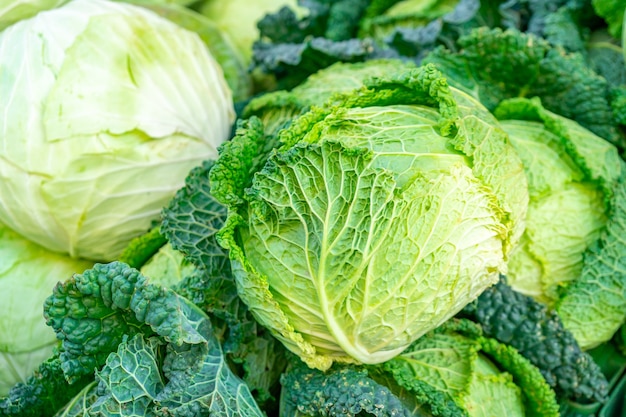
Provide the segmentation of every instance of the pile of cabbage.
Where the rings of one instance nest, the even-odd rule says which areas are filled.
[[[485,2],[343,1],[263,2],[252,8],[236,1],[78,0],[32,3],[18,0],[0,8],[0,271],[0,415],[189,416],[489,416],[615,415],[623,402],[626,342],[626,195],[623,123],[626,64],[622,83],[592,65],[599,53],[581,54],[572,40],[586,41],[584,8],[572,2],[543,10],[536,4],[504,2],[496,7]],[[597,17],[605,17],[602,1],[595,1]]]

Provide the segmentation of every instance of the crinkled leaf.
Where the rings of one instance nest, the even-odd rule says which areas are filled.
[[[459,334],[437,333],[420,338],[399,356],[387,362],[383,365],[386,370],[394,375],[395,379],[404,386],[411,387],[416,381],[425,381],[434,388],[445,394],[448,399],[457,399],[467,393],[474,369],[474,363],[477,359],[480,346],[477,341]]]
[[[48,321],[62,340],[61,367],[70,381],[90,372],[106,363],[98,375],[100,382],[96,393],[98,397],[91,406],[90,411],[102,415],[155,415],[168,409],[175,410],[178,416],[196,415],[209,410],[234,416],[262,416],[248,388],[228,367],[209,318],[197,306],[173,291],[151,284],[136,270],[119,261],[108,264],[97,264],[91,269],[56,287],[53,295],[46,300],[45,313]],[[167,345],[164,358],[160,345]]]
[[[447,401],[451,401],[470,415],[498,415],[498,407],[505,406],[511,415],[515,415],[515,410],[527,409],[528,414],[521,413],[516,415],[547,416],[558,416],[558,408],[555,395],[536,368],[512,348],[482,336],[480,327],[474,323],[464,320],[453,320],[415,341],[406,351],[382,365],[384,370],[392,375],[398,384],[410,390],[417,388],[424,383],[445,395]],[[495,392],[501,393],[497,401],[484,401]],[[506,399],[512,401],[504,405],[500,402]]]
[[[555,390],[558,396],[580,403],[600,403],[606,400],[608,392],[608,381],[592,357],[582,351],[570,331],[566,330],[557,314],[532,298],[515,291],[508,284],[503,276],[499,282],[482,293],[476,301],[466,308],[464,312],[480,323],[486,335],[515,348],[541,371],[544,378]]]
[[[152,410],[152,404],[157,396],[163,389],[165,384],[159,368],[158,348],[162,342],[157,338],[151,338],[145,339],[140,332],[128,340],[124,340],[118,346],[117,351],[112,353],[107,357],[106,364],[97,374],[97,380],[99,381],[98,392],[100,396],[91,407],[91,412],[104,417],[112,416],[127,417],[151,417],[156,415]]]
[[[467,31],[466,26],[471,27],[473,23],[468,23],[477,17],[481,4],[476,0],[417,1],[406,0],[397,2],[382,13],[361,20],[361,37],[370,36],[380,44],[406,58],[419,62],[423,56],[437,45],[442,43],[452,47],[459,35]]]
[[[626,85],[624,85],[613,89],[611,93],[611,103],[613,111],[613,115],[616,121],[622,126],[626,125]]]
[[[330,40],[339,41],[354,38],[357,30],[360,18],[371,1],[365,0],[341,0],[337,1],[319,0],[309,0],[300,2],[308,11],[299,17],[294,11],[287,7],[282,8],[278,12],[267,15],[258,22],[261,39],[265,38],[276,44],[304,43],[307,37],[324,37]]]
[[[626,63],[624,59],[623,51],[616,41],[601,33],[595,33],[587,45],[587,59],[592,69],[597,73],[606,79],[610,86],[614,88],[626,84]]]
[[[223,274],[229,275],[228,257],[225,251],[216,243],[215,236],[218,230],[222,227],[226,217],[226,208],[211,195],[208,173],[213,166],[213,161],[204,161],[202,165],[193,169],[189,174],[186,180],[186,185],[178,191],[162,214],[161,233],[165,235],[173,248],[183,253],[189,261],[215,275]]]
[[[553,45],[558,45],[571,52],[584,52],[586,45],[585,35],[579,24],[578,18],[579,10],[572,10],[567,7],[562,7],[555,12],[549,14],[545,19],[545,25],[539,34],[541,35]],[[534,3],[541,3],[536,0]]]
[[[505,98],[538,96],[547,109],[575,121],[600,136],[623,148],[625,143],[616,127],[609,102],[609,92],[606,80],[593,72],[587,65],[582,56],[575,54],[567,54],[561,47],[554,47],[541,38],[511,30],[481,28],[459,39],[460,50],[456,53],[439,47],[423,60],[435,64],[446,76],[450,84],[467,92],[492,110]]]
[[[495,362],[502,368],[512,375],[514,381],[521,388],[528,415],[538,417],[559,416],[559,407],[557,402],[555,393],[542,376],[538,368],[533,365],[515,349],[511,346],[500,343],[494,339],[484,337],[481,341],[482,350]]]
[[[527,415],[522,399],[521,390],[519,386],[515,385],[510,375],[504,374],[493,375],[489,374],[485,375],[477,373],[473,377],[470,384],[469,390],[471,394],[465,399],[465,405],[471,412],[471,417],[512,416],[525,417]],[[555,417],[560,415],[556,412]]]
[[[167,385],[157,396],[157,409],[180,417],[205,415],[234,416],[263,416],[248,388],[242,381],[233,374],[224,359],[224,355],[216,338],[209,339],[208,345],[183,345],[179,347],[173,344],[169,345],[163,368],[168,381]]]
[[[36,371],[40,364],[53,355],[54,350],[58,343],[54,331],[47,326],[42,316],[42,306],[44,301],[50,294],[57,282],[67,279],[74,273],[92,267],[92,263],[83,259],[75,259],[63,254],[52,252],[34,243],[15,232],[9,227],[0,223],[0,303],[2,310],[0,317],[0,398],[9,394],[9,390],[17,383],[24,382]]]
[[[101,366],[111,352],[115,351],[125,335],[131,336],[137,333],[142,333],[148,336],[157,334],[172,343],[201,343],[205,338],[200,330],[208,324],[205,316],[199,309],[172,291],[147,283],[145,278],[136,270],[120,262],[113,262],[108,264],[98,264],[81,274],[77,274],[63,283],[59,283],[45,303],[44,312],[47,322],[55,331],[62,347],[60,357],[65,375],[71,381]]]
[[[424,380],[413,378],[409,380],[400,377],[392,372],[386,372],[383,366],[372,367],[368,367],[368,376],[378,383],[390,389],[393,394],[400,399],[405,406],[412,410],[414,416],[451,417],[467,417],[467,412],[456,404],[446,393],[438,390]]]
[[[357,62],[376,57],[380,55],[372,41],[367,39],[351,39],[339,41],[335,41],[321,37],[314,37],[305,39],[302,43],[274,44],[259,42],[254,45],[254,64],[265,72],[276,73],[280,88],[291,88],[301,83],[311,74],[336,62]]]
[[[327,102],[332,96],[343,93],[344,94],[356,89],[361,88],[368,79],[382,77],[397,72],[413,68],[412,64],[392,59],[382,59],[359,63],[345,63],[339,62],[308,76],[306,80],[289,91],[282,90],[264,94],[250,101],[243,112],[245,118],[256,116],[262,121],[265,134],[270,137],[275,135],[282,129],[288,127],[297,116],[311,109],[312,106],[320,106]],[[266,145],[280,146],[266,138]]]
[[[194,302],[210,315],[215,333],[223,344],[223,350],[230,362],[229,363],[246,382],[262,406],[267,406],[273,401],[272,394],[278,384],[280,374],[286,365],[283,348],[271,335],[254,320],[237,294],[237,290],[230,268],[230,263],[226,251],[218,245],[215,235],[225,220],[226,209],[212,196],[208,176],[214,163],[206,162],[201,166],[192,170],[187,178],[185,187],[181,189],[163,212],[163,220],[161,229],[175,247],[185,255],[187,259],[197,265],[193,272],[186,275],[182,281],[174,286],[175,291]]]
[[[386,387],[381,385],[369,378],[366,371],[349,368],[332,369],[326,373],[309,368],[301,362],[293,361],[288,371],[284,375],[281,382],[283,387],[281,398],[283,412],[281,415],[285,417],[301,416],[311,417],[334,416],[355,416],[365,414],[379,417],[388,416],[414,416],[413,409],[407,407]]]
[[[90,375],[83,376],[72,384],[68,383],[63,372],[59,358],[55,356],[42,363],[32,376],[23,383],[16,384],[10,391],[7,397],[0,399],[0,416],[25,417],[38,417],[49,415],[56,410],[60,409],[76,395],[80,392],[82,388],[93,379]]]

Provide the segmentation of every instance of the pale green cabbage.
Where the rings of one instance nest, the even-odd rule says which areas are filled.
[[[512,255],[509,265],[508,279],[513,288],[549,305],[553,305],[559,297],[560,290],[579,278],[583,269],[585,251],[600,238],[607,222],[612,190],[622,171],[622,165],[617,150],[613,145],[572,121],[545,110],[538,100],[515,99],[503,103],[496,111],[502,127],[509,135],[511,141],[521,157],[527,175],[530,199],[525,233],[520,245]]]
[[[229,216],[219,240],[229,250],[240,295],[257,319],[310,366],[326,370],[333,361],[380,363],[398,354],[420,336],[447,320],[494,282],[505,269],[507,254],[522,234],[528,196],[521,162],[494,118],[480,104],[461,91],[448,87],[443,77],[433,67],[407,68],[401,72],[365,81],[367,87],[333,99],[333,105],[306,113],[278,132],[279,142],[266,160],[263,155],[275,139],[265,136],[259,119],[251,118],[239,131],[239,135],[224,146],[211,174],[212,194],[229,207]],[[348,65],[331,67],[328,72],[349,69]]]
[[[12,25],[0,34],[0,220],[27,238],[51,250],[89,259],[113,260],[132,238],[147,230],[165,204],[182,184],[188,171],[202,160],[216,157],[218,145],[227,139],[234,114],[231,93],[224,79],[223,72],[197,34],[187,31],[145,9],[130,5],[99,0],[76,0],[66,5]]]
[[[1,308],[0,319],[0,396],[6,395],[10,387],[16,383],[25,381],[39,365],[52,354],[53,348],[57,342],[54,331],[46,325],[43,315],[43,302],[50,295],[55,284],[70,278],[73,273],[80,272],[93,265],[89,261],[75,260],[63,255],[53,253],[28,241],[6,227],[0,224],[0,304]]]

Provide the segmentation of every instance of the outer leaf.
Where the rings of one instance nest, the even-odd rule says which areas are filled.
[[[63,373],[60,359],[55,356],[43,362],[35,372],[23,383],[19,383],[13,387],[5,398],[0,399],[0,416],[25,417],[40,417],[52,415],[55,411],[60,409],[77,394],[87,384],[92,380],[91,376],[86,376],[81,378],[73,384],[68,384]]]
[[[474,303],[464,310],[480,323],[486,335],[515,348],[540,370],[547,383],[554,388],[558,396],[581,403],[605,402],[608,392],[608,382],[598,366],[587,353],[583,353],[571,332],[565,329],[558,315],[530,297],[517,292],[507,285],[505,280],[501,279],[496,285],[485,290]]]
[[[466,320],[448,322],[444,325],[414,342],[405,352],[382,365],[386,371],[393,375],[398,384],[409,389],[424,383],[442,392],[459,407],[466,411],[470,416],[491,415],[499,412],[498,407],[506,407],[507,415],[548,416],[558,416],[558,407],[554,393],[547,384],[535,367],[512,348],[480,335],[480,327]],[[513,401],[504,405],[500,402],[508,398]],[[499,393],[499,397],[490,397],[494,392]],[[524,408],[527,413],[520,413]]]
[[[223,270],[225,275],[229,274],[228,256],[222,247],[216,244],[215,235],[222,226],[226,218],[226,208],[212,196],[208,177],[208,173],[213,166],[213,161],[204,161],[202,166],[194,168],[189,174],[186,180],[186,186],[180,189],[163,212],[161,230],[175,249],[185,254],[188,259],[199,267],[205,268],[213,274],[218,274]]]
[[[393,372],[388,372],[384,371],[385,363],[376,367],[368,367],[368,373],[370,377],[378,383],[390,389],[392,393],[398,397],[407,407],[414,410],[413,415],[419,416],[423,415],[437,417],[467,417],[467,412],[451,399],[447,393],[438,390],[423,380],[409,377],[408,375],[405,377]]]
[[[166,415],[170,413],[180,417],[206,415],[263,417],[247,386],[237,377],[233,374],[224,359],[224,355],[216,337],[211,337],[206,345],[194,346],[184,345],[180,347],[169,345],[163,368],[169,381],[164,390],[160,392],[156,399],[158,403],[158,409]]]
[[[138,417],[152,417],[156,415],[151,409],[151,404],[165,385],[159,369],[157,350],[161,342],[156,338],[144,339],[143,334],[136,334],[129,340],[124,340],[118,347],[116,352],[110,354],[103,369],[96,374],[99,381],[98,393],[104,394],[91,406],[91,412],[101,416]]]
[[[445,44],[452,47],[460,34],[468,30],[472,26],[481,6],[481,2],[474,0],[419,1],[405,0],[396,3],[382,13],[362,20],[360,37],[371,36],[380,44],[402,56],[419,63],[425,54],[439,44]]]
[[[517,385],[521,388],[523,393],[528,416],[543,417],[551,416],[555,417],[559,417],[559,408],[554,391],[550,387],[542,377],[540,371],[514,349],[513,347],[501,344],[494,339],[485,338],[481,340],[481,346],[484,352],[492,358],[504,369],[512,375]]]
[[[474,372],[480,346],[476,341],[459,334],[436,333],[420,339],[402,354],[383,365],[385,369],[393,374],[395,379],[404,386],[410,387],[415,384],[414,380],[426,382],[439,391],[444,393],[449,400],[457,400],[469,393],[469,387]]]
[[[371,2],[366,0],[345,0],[337,1],[315,0],[302,3],[308,10],[301,17],[288,8],[283,8],[279,12],[268,15],[259,21],[260,39],[253,45],[253,65],[265,72],[275,74],[280,88],[292,88],[317,71],[337,62],[357,62],[386,54],[370,39],[357,39],[356,35],[361,17]]]
[[[616,186],[609,219],[605,231],[598,242],[588,249],[585,255],[585,262],[581,277],[565,290],[557,304],[556,309],[566,328],[571,331],[583,349],[588,349],[610,339],[624,322],[626,318],[626,259],[624,255],[626,248],[626,178],[623,174]]]
[[[73,379],[101,365],[101,358],[106,358],[106,365],[99,374],[100,382],[95,402],[90,407],[88,412],[103,415],[146,415],[167,414],[171,408],[179,416],[197,415],[209,411],[235,416],[262,416],[248,388],[228,367],[208,317],[194,304],[170,290],[146,283],[146,279],[138,271],[118,262],[105,265],[98,264],[92,269],[57,287],[53,296],[47,300],[46,313],[49,322],[63,339],[61,357],[63,370],[68,378]],[[163,359],[157,346],[167,343],[167,353]],[[109,326],[100,332],[102,322]],[[109,318],[101,321],[103,315]]]
[[[186,256],[187,262],[191,261],[196,265],[194,271],[186,275],[182,281],[173,287],[177,292],[195,303],[210,315],[215,333],[223,344],[224,351],[229,361],[229,365],[241,375],[255,395],[261,406],[265,408],[273,406],[272,394],[276,390],[280,375],[286,365],[283,348],[270,334],[255,321],[244,304],[238,296],[236,286],[231,273],[229,258],[225,250],[219,246],[215,238],[217,230],[222,227],[226,216],[226,208],[216,201],[211,193],[208,175],[214,163],[206,162],[201,166],[191,171],[186,181],[186,186],[180,190],[163,213],[162,231],[174,246]]]
[[[623,50],[617,43],[617,41],[604,32],[595,32],[592,36],[587,45],[587,58],[590,65],[594,71],[605,78],[610,86],[614,88],[626,84],[626,63],[624,60]]]
[[[282,408],[281,417],[287,417],[355,416],[365,414],[379,417],[388,416],[418,416],[423,415],[418,411],[416,415],[408,408],[384,386],[380,385],[367,376],[367,372],[350,368],[340,369],[334,369],[325,374],[317,370],[313,370],[300,363],[293,361],[292,365],[282,379],[283,391],[281,395]]]
[[[63,371],[70,381],[89,373],[103,364],[109,354],[115,350],[125,335],[133,335],[140,332],[149,335],[158,334],[173,343],[199,343],[205,339],[200,333],[198,327],[207,325],[205,317],[198,309],[172,291],[148,284],[143,276],[138,271],[118,262],[107,264],[97,264],[92,268],[56,286],[52,295],[45,301],[44,312],[47,322],[55,331],[62,342],[61,358]]]
[[[546,41],[531,35],[526,35],[516,31],[481,28],[458,40],[461,50],[455,53],[444,49],[437,49],[426,57],[424,61],[436,64],[446,76],[451,85],[462,89],[479,100],[492,111],[504,98],[538,96],[547,109],[561,115],[574,120],[598,135],[623,148],[625,143],[616,128],[609,103],[609,92],[606,80],[591,71],[580,55],[565,53],[561,48],[550,46]],[[487,63],[491,71],[482,71]]]
[[[309,75],[338,62],[358,62],[377,57],[377,48],[371,40],[365,39],[351,39],[339,41],[335,41],[320,37],[315,37],[306,40],[299,44],[279,44],[255,43],[254,48],[254,65],[258,66],[263,72],[276,73],[280,76],[279,88],[292,88],[305,80]]]

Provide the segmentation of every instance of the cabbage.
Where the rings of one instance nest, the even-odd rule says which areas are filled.
[[[624,277],[626,198],[626,167],[615,146],[573,121],[546,110],[538,98],[530,99],[517,98],[503,101],[494,111],[521,157],[527,174],[530,199],[525,231],[518,249],[511,254],[508,278],[513,288],[532,297],[554,309],[584,351],[609,340],[624,322],[626,309]]]
[[[113,260],[132,238],[147,230],[165,204],[182,184],[188,171],[202,160],[216,157],[218,145],[228,138],[234,114],[231,95],[221,69],[198,36],[143,8],[99,0],[76,0],[64,6],[16,23],[0,33],[0,219],[26,238],[53,251],[94,260]]]
[[[0,317],[0,396],[6,395],[10,387],[16,383],[25,381],[40,364],[51,355],[53,348],[57,343],[54,331],[46,325],[43,315],[43,303],[50,294],[55,284],[68,278],[75,272],[79,272],[91,266],[89,261],[75,260],[63,255],[53,253],[26,240],[5,226],[0,225],[0,303],[2,310]]]
[[[363,88],[332,98],[328,105],[303,114],[273,136],[266,136],[260,119],[253,117],[241,124],[236,137],[224,145],[211,173],[211,193],[230,209],[218,241],[229,251],[240,296],[260,323],[271,329],[274,335],[312,367],[325,370],[334,362],[380,363],[394,357],[422,335],[450,318],[505,273],[507,255],[521,235],[528,197],[522,164],[494,117],[466,94],[447,86],[444,78],[431,65],[370,79]],[[350,65],[330,67],[328,71],[349,70]]]
[[[583,269],[585,251],[598,240],[607,223],[610,202],[615,184],[623,169],[617,149],[611,144],[575,122],[545,110],[538,99],[511,99],[502,103],[496,110],[502,128],[507,132],[523,163],[527,175],[530,199],[525,231],[521,244],[510,258],[508,278],[510,285],[515,289],[551,306],[558,300],[560,290],[579,278]]]
[[[259,31],[256,23],[268,13],[277,12],[281,7],[286,6],[293,8],[297,7],[297,0],[257,0],[253,2],[242,0],[208,0],[203,4],[201,12],[215,22],[220,29],[229,35],[237,50],[239,51],[244,62],[250,63],[252,55],[252,45],[259,37]]]

